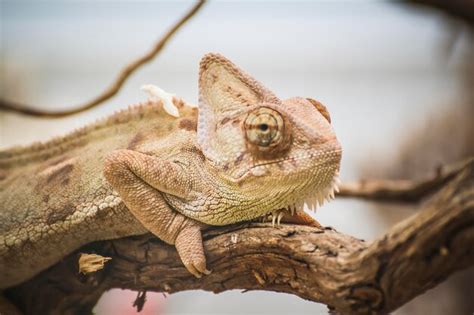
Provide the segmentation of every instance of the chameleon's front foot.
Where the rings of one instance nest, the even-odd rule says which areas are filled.
[[[174,194],[184,197],[188,191],[189,180],[183,177],[182,169],[175,163],[138,152],[129,150],[119,150],[109,154],[105,162],[104,175],[109,182],[118,193],[130,211],[143,225],[147,229],[162,240],[170,244],[174,244],[183,263],[190,273],[199,278],[204,274],[211,273],[206,268],[206,262],[199,223],[175,211],[164,200],[162,193]]]

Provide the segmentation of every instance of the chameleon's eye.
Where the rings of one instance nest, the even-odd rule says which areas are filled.
[[[261,107],[249,113],[245,121],[244,129],[245,129],[247,140],[252,144],[256,145],[264,150],[269,147],[273,147],[279,144],[282,140],[285,127],[284,121],[281,115],[275,110],[265,107]]]

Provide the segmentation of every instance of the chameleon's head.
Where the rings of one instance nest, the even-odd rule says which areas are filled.
[[[341,148],[330,123],[330,117],[324,106],[315,100],[297,97],[282,101],[272,93],[221,55],[215,54],[208,54],[201,60],[199,81],[200,97],[199,101],[198,142],[207,160],[222,174],[222,179],[236,183],[244,196],[260,200],[258,208],[248,215],[256,217],[276,209],[294,205],[301,205],[306,201],[309,205],[320,203],[333,194],[341,160]]]

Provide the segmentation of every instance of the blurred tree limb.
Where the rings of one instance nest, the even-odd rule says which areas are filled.
[[[439,167],[433,175],[422,180],[415,181],[413,180],[388,180],[384,179],[364,180],[352,183],[344,183],[340,185],[340,190],[337,196],[346,197],[354,197],[373,200],[397,202],[417,202],[434,192],[441,187],[447,182],[453,178],[469,164],[473,162],[474,158],[468,160],[453,164]]]
[[[411,4],[417,4],[429,7],[435,8],[462,20],[468,23],[471,27],[474,26],[474,1],[470,0],[448,0],[450,1],[442,0],[407,0],[405,1]]]
[[[38,109],[31,105],[21,104],[3,99],[0,99],[0,110],[5,111],[10,111],[20,113],[26,115],[47,118],[59,118],[83,112],[88,110],[100,104],[116,95],[129,77],[139,68],[150,61],[159,53],[178,30],[190,19],[198,12],[205,2],[205,0],[199,0],[169,31],[162,36],[152,49],[137,59],[133,61],[123,68],[113,83],[106,90],[96,97],[86,103],[75,106],[71,109],[56,111],[46,111]]]
[[[454,272],[474,265],[474,161],[471,160],[433,195],[415,215],[398,224],[376,241],[369,243],[338,232],[330,228],[321,229],[303,226],[285,225],[275,228],[268,224],[251,223],[210,229],[204,233],[205,247],[209,266],[214,273],[199,280],[190,275],[182,265],[173,247],[167,245],[150,235],[94,243],[69,256],[60,263],[20,286],[8,290],[4,293],[27,314],[88,314],[104,291],[113,288],[127,288],[142,292],[148,291],[173,292],[195,289],[201,289],[217,293],[231,289],[260,290],[291,293],[305,299],[326,304],[337,313],[348,314],[388,313],[441,282]],[[113,258],[106,265],[105,269],[85,276],[78,274],[77,260],[81,252],[92,252]]]

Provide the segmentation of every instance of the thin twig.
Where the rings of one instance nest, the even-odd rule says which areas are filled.
[[[463,168],[474,160],[474,156],[464,161],[438,168],[435,175],[418,181],[408,180],[387,180],[383,179],[363,180],[352,183],[344,183],[340,185],[340,191],[337,196],[344,197],[350,197],[374,200],[396,202],[415,202],[419,201],[428,195],[436,191],[460,172]]]
[[[21,114],[45,118],[59,118],[83,112],[90,109],[111,98],[118,93],[121,88],[132,73],[136,71],[138,68],[152,60],[164,47],[172,37],[179,29],[183,25],[191,18],[195,15],[205,2],[205,0],[199,0],[190,10],[187,14],[182,17],[155,45],[151,50],[141,57],[127,65],[119,74],[114,83],[101,94],[95,98],[81,105],[76,106],[72,109],[56,111],[47,111],[36,109],[30,105],[21,104],[2,99],[0,99],[0,110],[16,112]]]

